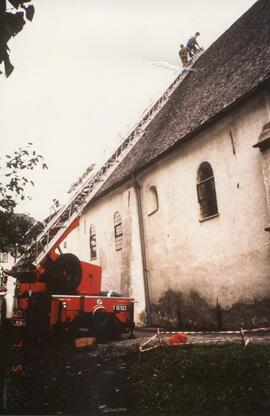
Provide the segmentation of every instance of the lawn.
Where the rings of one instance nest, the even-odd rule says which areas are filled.
[[[140,359],[132,365],[129,382],[132,410],[136,415],[148,414],[181,415],[185,416],[192,415],[270,415],[270,345],[249,344],[246,348],[238,344],[226,344],[224,345],[188,345],[168,347],[143,353]]]

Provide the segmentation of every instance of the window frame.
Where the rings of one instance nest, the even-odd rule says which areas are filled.
[[[198,169],[197,174],[197,182],[196,187],[197,193],[197,197],[200,209],[200,222],[209,219],[213,218],[219,215],[217,199],[215,181],[213,169],[209,162],[206,161],[201,163]],[[203,170],[206,166],[209,171],[209,176],[205,177],[205,172],[203,175],[202,168]],[[200,178],[203,177],[203,179]]]
[[[158,196],[157,187],[154,185],[152,185],[148,187],[147,198],[147,215],[150,216],[157,212],[159,209],[159,200]]]
[[[121,251],[123,247],[123,231],[122,218],[119,212],[117,210],[114,215],[114,230],[115,246],[115,250],[117,251]]]
[[[94,224],[91,224],[90,226],[89,233],[89,237],[90,255],[90,260],[96,260],[97,258],[97,251],[96,234],[96,228]]]

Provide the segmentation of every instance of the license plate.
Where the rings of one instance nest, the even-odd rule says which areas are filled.
[[[114,310],[118,312],[126,312],[128,308],[127,305],[123,305],[119,304],[118,305],[114,305]]]

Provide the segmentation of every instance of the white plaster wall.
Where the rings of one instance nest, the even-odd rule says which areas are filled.
[[[134,297],[135,301],[135,318],[138,323],[140,314],[145,308],[145,301],[139,229],[137,210],[136,197],[132,185],[127,185],[119,188],[105,197],[99,200],[91,206],[80,218],[80,225],[67,238],[61,247],[64,252],[71,252],[75,254],[83,261],[84,261],[102,266],[102,290],[117,290],[124,296]],[[114,215],[117,210],[120,214],[122,219],[123,235],[123,241],[122,250],[116,251],[115,247],[114,226]],[[96,228],[97,250],[97,260],[90,260],[89,230],[92,223]]]
[[[157,300],[163,292],[169,288],[181,290],[185,292],[195,289],[211,303],[215,305],[217,298],[223,307],[230,307],[234,302],[245,301],[270,295],[269,234],[264,231],[264,227],[267,222],[267,208],[262,173],[262,157],[259,151],[253,147],[265,122],[265,104],[263,98],[258,97],[252,99],[240,108],[216,123],[181,147],[172,154],[142,173],[139,178],[143,190],[144,222],[146,238],[146,246],[149,275],[150,293],[153,301]],[[197,169],[202,161],[208,161],[212,166],[215,178],[219,216],[200,223],[199,205],[197,201],[196,183]],[[156,185],[159,197],[159,211],[148,217],[147,212],[147,189],[152,185]],[[232,147],[229,131],[230,129],[234,138],[235,154]]]
[[[266,121],[265,100],[257,95],[233,112],[211,125],[207,129],[138,176],[142,189],[143,217],[145,232],[147,263],[151,301],[155,302],[168,288],[177,289],[187,293],[192,289],[198,291],[209,303],[215,305],[217,298],[222,307],[226,308],[237,302],[247,302],[270,295],[269,236],[264,230],[268,218],[267,207],[262,172],[262,154],[251,146],[256,143],[262,127]],[[136,299],[136,321],[145,306],[141,252],[136,197],[131,182],[118,188],[94,203],[81,218],[80,225],[66,240],[65,252],[73,252],[82,260],[90,262],[89,229],[91,224],[95,224],[97,236],[97,260],[92,262],[101,265],[103,269],[102,290],[115,289]],[[202,161],[208,161],[212,166],[215,178],[219,216],[200,223],[200,213],[196,189],[197,169]],[[113,216],[116,211],[120,212],[123,222],[123,251],[115,251]],[[157,187],[159,199],[159,210],[151,215],[147,216],[147,190],[153,185]],[[234,154],[229,132],[231,129],[235,150]]]

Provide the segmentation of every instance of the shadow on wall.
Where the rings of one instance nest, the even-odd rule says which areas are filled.
[[[237,330],[241,328],[252,328],[266,326],[270,326],[270,298],[259,300],[255,300],[251,303],[238,302],[228,309],[223,309],[218,301],[215,306],[211,305],[196,291],[191,291],[188,295],[178,291],[168,289],[159,299],[157,303],[151,305],[151,312],[153,325],[163,327],[184,330],[196,331]],[[142,313],[141,320],[145,322],[145,313]]]

